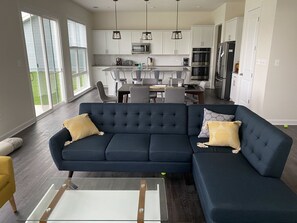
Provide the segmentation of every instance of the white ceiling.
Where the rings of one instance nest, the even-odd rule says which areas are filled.
[[[222,5],[223,3],[228,2],[242,2],[246,0],[180,0],[179,5],[179,11],[211,11]],[[114,4],[113,0],[72,0],[87,9],[94,12],[99,11],[114,11]],[[176,0],[149,0],[148,5],[148,11],[176,11]],[[117,5],[117,11],[145,11],[145,4],[144,0],[118,0]]]

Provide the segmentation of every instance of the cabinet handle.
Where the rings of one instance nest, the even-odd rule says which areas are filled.
[[[243,76],[243,73],[238,74],[241,76]]]

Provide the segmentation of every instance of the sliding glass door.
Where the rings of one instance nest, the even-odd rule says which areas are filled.
[[[62,67],[58,33],[57,25],[56,21],[27,13],[22,12],[23,25],[28,59],[33,96],[36,114],[38,116],[52,109],[54,105],[61,103],[64,99],[62,88],[63,85],[62,80]]]

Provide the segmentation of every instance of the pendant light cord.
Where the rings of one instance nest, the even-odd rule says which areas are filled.
[[[146,33],[147,31],[147,0],[146,2]]]
[[[178,31],[178,1],[180,0],[177,0],[177,11],[176,24],[176,31]]]
[[[117,30],[117,9],[116,4],[117,0],[113,0],[115,1],[115,18],[116,28],[116,32]]]

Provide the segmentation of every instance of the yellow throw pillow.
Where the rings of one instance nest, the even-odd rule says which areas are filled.
[[[88,136],[95,135],[103,135],[103,132],[100,132],[94,124],[89,117],[87,113],[85,113],[64,121],[63,126],[68,129],[71,135],[72,139],[72,141],[76,141],[80,139],[84,138]]]
[[[241,125],[241,121],[228,122],[226,121],[210,121],[207,123],[208,125],[210,135],[208,145],[213,146],[229,146],[239,151],[240,149],[240,142],[238,132]]]

